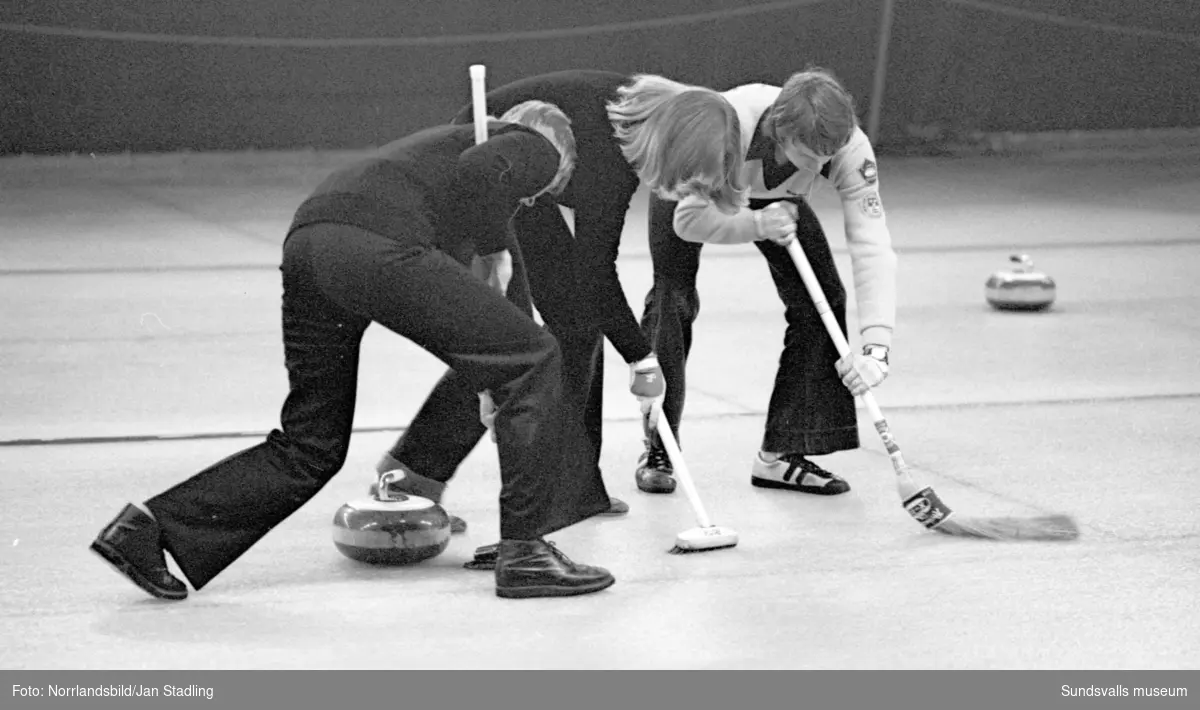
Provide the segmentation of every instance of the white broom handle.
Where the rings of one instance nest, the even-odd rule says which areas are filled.
[[[476,145],[487,141],[488,134],[486,100],[486,65],[476,64],[469,67],[472,92],[473,119]]]
[[[653,406],[657,411],[657,430],[660,439],[673,465],[675,473],[695,513],[699,526],[704,528],[713,527],[696,489],[686,463],[675,439],[666,416],[661,410],[660,403],[655,402]]]
[[[823,322],[841,357],[845,357],[850,351],[850,347],[827,301],[815,274],[798,240],[792,239],[787,245],[787,249]],[[872,392],[868,390],[860,395],[874,422],[884,421],[885,417],[876,402]]]
[[[486,65],[477,64],[470,66],[469,71],[471,86],[474,132],[475,143],[479,145],[487,141],[488,133],[486,102]],[[490,390],[478,393],[482,406],[486,400],[489,404],[491,400]],[[473,261],[473,266],[480,266],[480,259],[476,256]],[[494,411],[494,402],[490,406]],[[494,428],[491,435],[495,437]]]

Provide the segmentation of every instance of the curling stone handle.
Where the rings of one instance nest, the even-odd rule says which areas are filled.
[[[1010,256],[1010,261],[1021,266],[1021,272],[1028,272],[1032,270],[1034,266],[1031,257],[1026,254],[1015,254]]]
[[[396,480],[403,479],[405,475],[404,471],[400,469],[393,469],[380,474],[377,487],[376,496],[379,501],[403,501],[408,500],[408,496],[401,494],[392,497],[388,489],[388,484]]]

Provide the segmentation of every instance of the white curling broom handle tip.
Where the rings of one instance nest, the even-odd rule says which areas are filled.
[[[481,64],[470,65],[470,74],[472,90],[473,122],[475,126],[475,140],[477,144],[487,141],[486,102],[486,66]]]

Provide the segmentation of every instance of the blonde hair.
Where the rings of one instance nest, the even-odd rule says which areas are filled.
[[[680,199],[688,194],[703,197],[722,210],[733,211],[746,203],[747,186],[742,182],[741,171],[744,160],[740,123],[735,109],[720,93],[708,88],[683,84],[660,76],[643,74],[634,76],[632,82],[619,88],[617,98],[607,104],[607,112],[624,157],[636,170],[640,180],[663,199]]]
[[[571,178],[577,162],[577,152],[576,143],[570,120],[558,106],[544,101],[530,100],[515,105],[506,111],[498,120],[523,125],[535,130],[549,140],[559,152],[560,158],[558,171],[551,182],[539,194],[526,198],[530,204],[543,194],[559,195],[564,191]]]
[[[828,156],[834,154],[849,142],[858,124],[853,98],[829,71],[816,67],[792,75],[785,83],[777,99],[768,110],[763,133],[769,138],[779,143],[800,142],[818,154]]]

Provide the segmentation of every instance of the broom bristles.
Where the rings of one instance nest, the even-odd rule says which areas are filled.
[[[964,517],[953,512],[929,486],[918,490],[910,471],[897,453],[893,458],[897,475],[897,491],[906,510],[915,519],[927,528],[951,536],[996,540],[1069,541],[1077,539],[1079,535],[1078,526],[1070,516],[1059,514],[1028,517]]]
[[[1079,535],[1079,528],[1070,516],[1058,514],[1044,516],[1022,517],[968,518],[956,516],[950,517],[932,529],[951,536],[998,540],[1062,541],[1076,540]]]
[[[736,543],[732,544],[725,544],[717,546],[697,548],[687,548],[676,545],[666,551],[670,554],[677,555],[699,553],[736,547]]]

